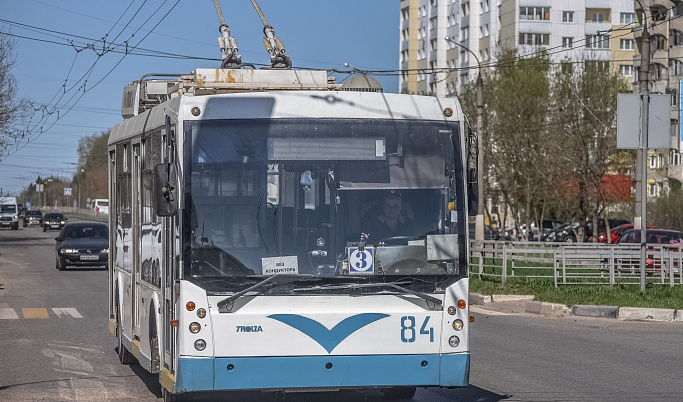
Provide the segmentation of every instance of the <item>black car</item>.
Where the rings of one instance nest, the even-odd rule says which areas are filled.
[[[555,229],[542,236],[542,241],[551,242],[560,242],[573,243],[577,241],[578,230],[580,225],[577,221],[577,223],[566,224]],[[583,225],[584,232],[582,241],[586,242],[593,233],[593,224],[592,220],[587,220]],[[611,228],[624,224],[631,223],[627,220],[623,219],[607,219]],[[598,218],[598,233],[606,232],[605,222],[604,218]]]
[[[108,228],[104,223],[94,222],[67,223],[56,239],[56,268],[61,271],[65,270],[67,266],[102,266],[107,267],[108,263],[108,250],[109,246],[108,235]]]
[[[67,218],[61,213],[46,213],[43,218],[43,224],[42,222],[43,231],[54,229],[62,229],[66,222]]]
[[[23,217],[23,226],[25,227],[33,225],[42,225],[43,217],[43,213],[39,210],[30,210],[26,211]]]

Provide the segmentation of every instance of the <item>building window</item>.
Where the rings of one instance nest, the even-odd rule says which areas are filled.
[[[681,154],[677,151],[675,149],[671,149],[670,151],[669,160],[669,164],[677,166],[681,165]]]
[[[669,76],[679,76],[683,75],[683,64],[680,60],[671,58],[670,60],[669,58]]]
[[[550,34],[530,33],[519,33],[519,44],[526,45],[549,45],[549,40]]]
[[[648,188],[648,195],[653,197],[657,197],[660,196],[661,188],[661,183],[649,183]]]
[[[562,18],[562,22],[574,22],[573,15],[574,17],[574,12],[572,11],[563,11]]]
[[[465,41],[469,39],[469,27],[464,27],[460,29],[460,41]]]
[[[406,8],[401,9],[401,12],[402,20],[405,21],[409,19],[409,8],[406,7]]]
[[[635,23],[635,13],[631,13],[623,12],[621,13],[620,14],[620,24],[631,24]]]
[[[585,68],[588,69],[596,69],[605,71],[609,70],[609,61],[601,60],[591,60],[585,62]]]
[[[667,40],[665,36],[661,35],[656,35],[655,38],[654,42],[655,46],[655,50],[663,50],[667,49]]]
[[[481,7],[482,13],[486,13],[489,12],[489,0],[485,0],[481,2]]]
[[[610,35],[586,35],[586,48],[599,49],[610,49]]]
[[[620,39],[620,50],[634,50],[634,40],[632,39]]]
[[[437,27],[437,21],[436,17],[431,17],[429,21],[429,29],[432,30],[436,29]]]
[[[469,2],[465,3],[464,2],[461,6],[462,10],[462,15],[464,16],[468,16],[470,13],[470,9]]]
[[[649,168],[656,169],[660,167],[658,166],[657,165],[657,156],[653,154],[652,153],[649,157]]]
[[[632,77],[633,75],[633,65],[620,65],[619,68],[619,73],[623,76],[628,77]]]
[[[600,23],[604,22],[604,15],[605,14],[597,12],[599,13],[592,13],[592,15],[591,22],[595,22]]]
[[[550,7],[520,7],[520,20],[543,20],[550,21]]]
[[[670,42],[672,46],[683,46],[683,32],[680,31],[673,28],[670,32]]]
[[[562,47],[565,48],[572,48],[573,44],[573,37],[563,37],[562,40]]]

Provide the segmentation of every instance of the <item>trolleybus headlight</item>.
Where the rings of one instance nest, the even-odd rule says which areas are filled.
[[[463,309],[465,309],[467,304],[466,305],[466,301],[462,299],[460,299],[457,303],[458,308]]]
[[[190,332],[194,334],[198,333],[200,331],[201,327],[201,325],[200,324],[196,322],[192,322],[189,327]]]
[[[203,308],[199,308],[197,311],[197,316],[200,318],[204,318],[206,315],[206,310]]]
[[[449,345],[454,348],[458,347],[460,342],[460,338],[454,335],[449,338]]]
[[[76,249],[64,248],[66,249],[60,249],[60,252],[63,254],[77,254],[78,252],[78,250]]]
[[[196,306],[194,302],[190,301],[186,303],[186,309],[189,311],[194,311]]]
[[[195,341],[194,345],[195,349],[199,351],[203,351],[206,347],[206,343],[203,339],[199,339]]]
[[[456,313],[456,307],[454,306],[449,306],[447,311],[448,311],[449,316],[450,315],[455,315]]]
[[[108,253],[109,249],[108,251],[108,248],[104,249],[103,249],[99,252],[104,253]]]
[[[458,331],[462,330],[463,326],[464,325],[462,320],[458,319],[457,319],[455,320],[454,320],[452,325],[453,325],[454,330]]]

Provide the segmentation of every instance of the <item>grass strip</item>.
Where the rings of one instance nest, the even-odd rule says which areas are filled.
[[[484,295],[505,294],[517,294],[534,295],[536,301],[543,301],[571,306],[579,304],[584,305],[609,305],[623,307],[634,307],[683,309],[683,286],[671,287],[667,285],[655,284],[647,284],[645,292],[640,292],[640,285],[562,285],[555,288],[551,279],[509,278],[504,286],[499,280],[488,278],[479,279],[473,275],[470,278],[470,290]]]

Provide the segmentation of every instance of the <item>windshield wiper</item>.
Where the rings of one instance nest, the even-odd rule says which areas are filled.
[[[398,285],[407,284],[411,282],[400,282],[392,283],[376,282],[378,283],[354,284],[322,286],[314,289],[310,288],[304,288],[294,289],[294,291],[328,290],[345,290],[350,289],[352,290],[364,288],[382,287],[386,287],[394,289],[404,293],[412,294],[437,305],[441,305],[443,304],[442,300],[421,292],[415,291]]]
[[[217,307],[221,310],[229,305],[242,296],[265,285],[280,279],[295,280],[308,280],[314,277],[313,275],[293,275],[279,274],[277,275],[269,276],[269,277],[241,291],[236,293],[217,303]],[[257,276],[250,276],[253,277],[259,277]]]

